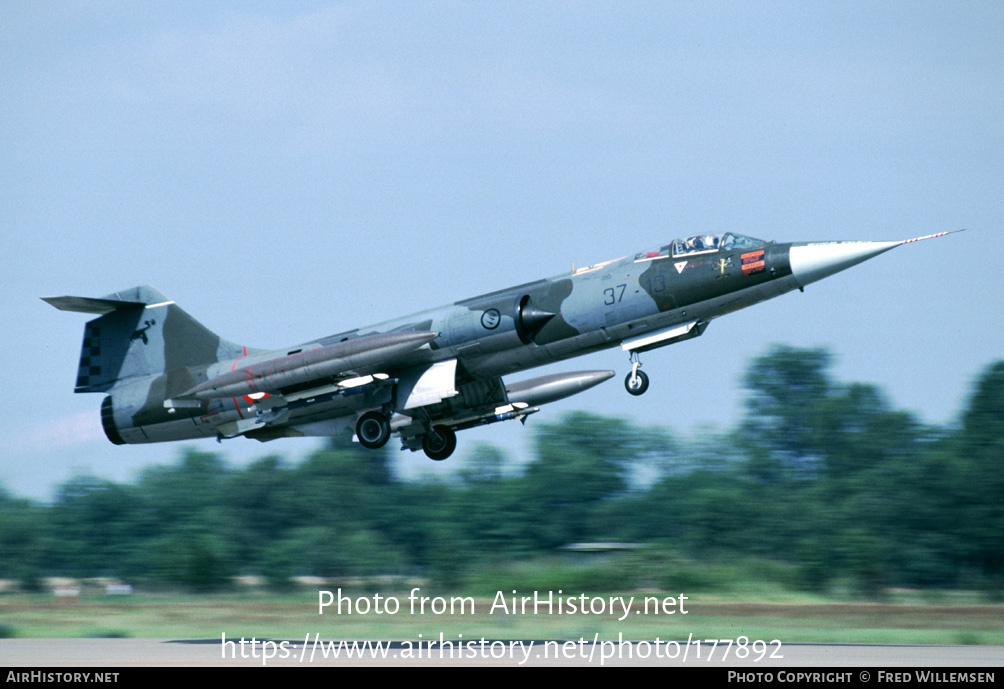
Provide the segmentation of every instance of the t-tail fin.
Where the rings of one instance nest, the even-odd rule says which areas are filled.
[[[60,310],[102,314],[86,324],[74,392],[101,392],[109,390],[121,381],[142,376],[161,374],[178,368],[204,366],[224,359],[240,357],[244,351],[242,347],[219,337],[158,291],[148,286],[139,286],[101,298],[65,296],[42,298]]]

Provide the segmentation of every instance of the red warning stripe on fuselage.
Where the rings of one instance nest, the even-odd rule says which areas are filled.
[[[759,250],[741,255],[742,269],[743,275],[748,275],[754,273],[763,271],[765,269],[764,250]]]

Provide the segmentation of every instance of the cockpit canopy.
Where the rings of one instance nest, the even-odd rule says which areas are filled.
[[[678,239],[671,243],[660,248],[637,254],[635,260],[647,260],[667,257],[671,254],[675,257],[714,252],[721,250],[730,250],[755,248],[767,243],[763,240],[734,233],[726,233],[722,235],[714,234],[704,234],[696,235],[683,239]]]
[[[765,244],[763,240],[732,233],[721,235],[710,234],[706,235],[697,235],[684,239],[675,240],[672,245],[673,255],[677,256],[722,250],[729,250],[753,248]]]

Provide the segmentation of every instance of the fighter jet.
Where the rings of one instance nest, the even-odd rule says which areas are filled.
[[[399,319],[276,350],[253,349],[220,338],[155,289],[142,285],[100,298],[65,296],[43,298],[58,309],[100,315],[85,326],[75,391],[106,393],[99,416],[106,436],[113,444],[162,442],[205,437],[223,439],[243,436],[265,442],[282,437],[331,436],[352,430],[365,448],[381,448],[395,434],[405,450],[423,450],[432,460],[444,460],[456,450],[456,431],[506,420],[524,421],[542,405],[582,392],[614,376],[613,370],[578,371],[507,383],[502,376],[618,346],[629,356],[630,370],[623,381],[630,395],[643,395],[651,382],[641,367],[640,354],[701,335],[712,319],[806,286],[904,244],[951,234],[947,232],[901,241],[781,243],[730,233],[689,236],[647,251],[483,295]]]

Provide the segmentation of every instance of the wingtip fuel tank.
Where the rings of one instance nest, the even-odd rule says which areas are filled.
[[[510,403],[521,403],[530,406],[538,406],[562,399],[585,391],[613,377],[616,373],[611,370],[599,370],[552,374],[510,384],[506,386],[507,395]]]
[[[377,364],[385,366],[431,342],[439,335],[428,331],[372,334],[329,345],[297,350],[238,367],[239,361],[234,361],[234,370],[223,373],[182,393],[178,399],[193,398],[199,400],[237,397],[264,393],[272,394],[325,378],[342,376],[349,371],[353,372],[352,378],[356,378]]]

